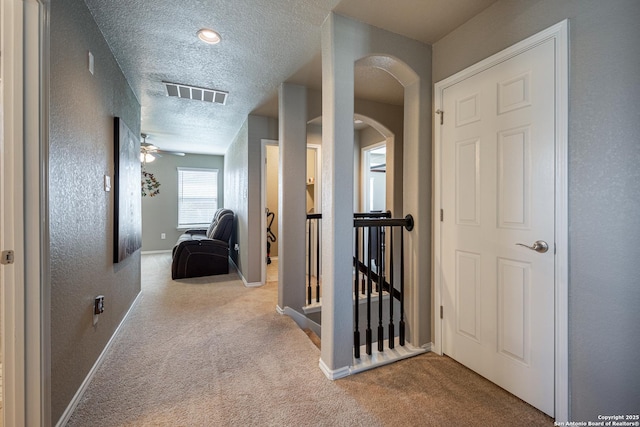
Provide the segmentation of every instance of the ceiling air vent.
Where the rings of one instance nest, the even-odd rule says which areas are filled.
[[[211,89],[197,87],[180,84],[165,82],[163,82],[166,88],[167,96],[177,97],[182,98],[220,104],[224,105],[228,96],[228,92]]]

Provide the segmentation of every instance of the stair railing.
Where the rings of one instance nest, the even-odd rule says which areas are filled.
[[[401,346],[405,346],[404,273],[404,230],[409,231],[413,229],[413,218],[410,214],[403,218],[391,218],[390,212],[378,213],[354,214],[354,225],[355,237],[354,260],[355,271],[354,280],[354,356],[360,359],[360,339],[359,310],[361,295],[365,295],[366,303],[365,350],[368,355],[372,354],[372,297],[375,289],[378,299],[378,306],[377,347],[379,352],[384,351],[384,335],[383,314],[384,310],[388,310],[389,316],[389,322],[387,327],[388,339],[388,347],[393,350],[395,343],[394,302],[395,298],[399,301],[400,311],[398,318],[398,339]],[[395,286],[394,261],[399,251],[400,265],[399,291]],[[394,246],[394,228],[400,232],[400,247],[398,251]],[[388,309],[384,308],[384,291],[389,295]],[[387,232],[389,236],[389,253],[387,258]],[[389,282],[386,276],[389,270]]]

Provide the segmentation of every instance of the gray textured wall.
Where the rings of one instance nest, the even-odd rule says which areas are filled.
[[[569,335],[570,415],[573,421],[597,420],[597,415],[636,414],[639,407],[640,371],[637,360],[640,353],[640,336],[637,331],[640,323],[640,247],[637,243],[640,239],[640,115],[638,105],[640,98],[640,3],[636,0],[539,0],[505,0],[495,4],[432,46],[434,83],[566,18],[570,20],[569,177]]]
[[[230,255],[242,274],[248,262],[247,257],[247,247],[249,246],[244,243],[248,241],[248,205],[247,194],[249,170],[248,155],[248,119],[240,129],[235,139],[228,148],[224,158],[225,182],[224,192],[225,206],[235,212],[236,220],[235,228],[230,241]],[[236,243],[240,244],[240,249],[237,253],[233,248]]]
[[[160,184],[160,193],[153,197],[142,197],[142,211],[143,251],[171,250],[179,237],[185,230],[177,230],[177,199],[178,195],[177,176],[177,167],[185,167],[218,169],[218,207],[224,207],[224,156],[188,154],[184,157],[165,154],[153,162],[146,165],[144,170],[153,174]],[[161,233],[166,233],[166,239],[161,240]]]
[[[236,215],[236,227],[231,242],[231,257],[239,268],[242,275],[248,283],[256,283],[261,281],[262,257],[261,237],[266,231],[262,229],[261,217],[264,212],[261,205],[261,171],[260,164],[262,139],[278,140],[278,123],[276,119],[250,115],[245,122],[225,154],[225,185],[224,194],[226,207],[235,211]],[[237,253],[233,248],[235,243],[239,243],[240,249]]]
[[[113,264],[114,193],[103,191],[103,175],[114,176],[114,116],[122,117],[134,134],[140,132],[140,106],[82,0],[57,0],[51,3],[50,179],[51,321],[51,364],[52,420],[57,421],[78,389],[140,290],[140,251],[119,264]],[[104,295],[106,308],[95,328],[92,324],[92,300],[98,294]],[[91,75],[87,68],[87,51],[95,55],[95,75]]]

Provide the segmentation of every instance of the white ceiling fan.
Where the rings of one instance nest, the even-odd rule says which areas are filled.
[[[162,154],[168,154],[180,156],[185,156],[185,153],[181,152],[169,151],[159,149],[158,147],[145,141],[149,135],[145,133],[141,133],[142,140],[140,146],[140,161],[143,163],[148,163],[152,162],[157,158],[162,157]]]

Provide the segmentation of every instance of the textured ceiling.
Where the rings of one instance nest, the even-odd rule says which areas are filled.
[[[249,113],[277,116],[277,87],[285,80],[320,90],[321,82],[320,53],[320,35],[321,25],[331,10],[370,24],[428,43],[435,41],[491,4],[494,0],[345,0],[196,0],[186,2],[171,0],[84,0],[90,10],[142,106],[141,130],[149,135],[148,141],[164,150],[223,155]],[[381,102],[402,104],[402,87],[385,72],[371,68],[359,67],[356,71],[356,96]],[[230,92],[225,106],[165,96],[164,81]],[[222,35],[222,43],[208,46],[197,39],[196,31],[204,26],[214,29]]]

